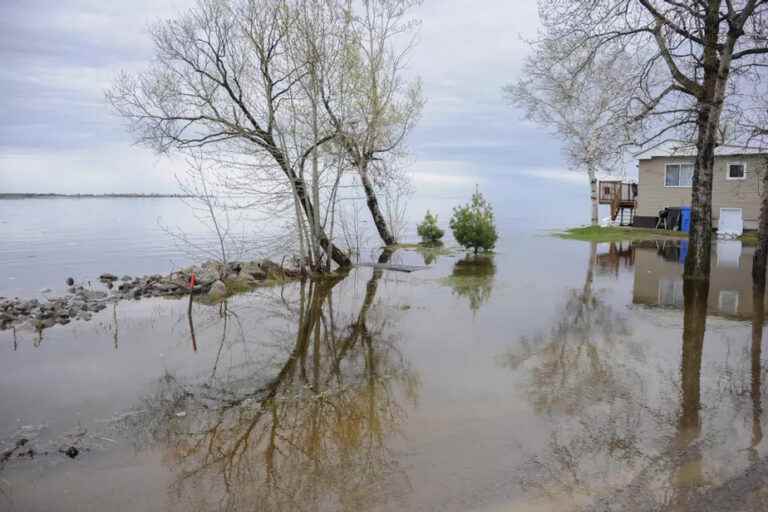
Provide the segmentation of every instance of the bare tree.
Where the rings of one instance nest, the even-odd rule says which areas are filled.
[[[633,134],[633,143],[640,148],[649,148],[665,143],[676,143],[695,148],[695,158],[691,204],[692,212],[691,241],[686,264],[686,276],[705,277],[709,274],[712,230],[712,189],[715,148],[730,136],[722,130],[721,118],[737,114],[746,94],[753,86],[754,77],[767,62],[768,46],[768,4],[762,0],[699,0],[688,2],[665,0],[556,0],[539,2],[543,27],[542,40],[557,47],[562,56],[583,55],[576,78],[589,80],[593,63],[621,55],[634,65],[627,80],[635,85],[627,95],[627,125]]]
[[[151,30],[156,53],[152,67],[137,76],[122,73],[106,96],[114,109],[128,120],[138,142],[149,145],[159,151],[206,151],[211,158],[221,159],[224,155],[231,154],[247,160],[252,171],[281,192],[277,197],[285,199],[287,191],[295,203],[299,224],[313,226],[313,242],[341,267],[351,265],[349,258],[335,246],[325,232],[318,228],[319,206],[312,198],[302,171],[306,161],[321,146],[336,137],[334,132],[308,131],[295,123],[296,105],[308,101],[298,83],[308,74],[306,62],[296,62],[288,48],[290,31],[293,27],[291,4],[282,0],[201,0],[191,10],[175,19],[156,24]]]
[[[578,52],[565,56],[560,54],[557,47],[545,41],[534,46],[534,53],[527,58],[523,70],[523,78],[503,89],[510,102],[524,109],[527,119],[552,128],[563,139],[565,155],[572,169],[586,173],[590,186],[591,222],[593,226],[598,224],[598,208],[597,175],[599,171],[611,173],[621,164],[625,142],[625,98],[630,84],[626,83],[627,77],[626,60],[612,57],[608,60],[592,62],[588,79],[574,79],[578,74],[578,68],[585,56]]]
[[[405,139],[420,115],[424,103],[419,80],[405,81],[406,60],[414,44],[416,21],[406,19],[410,10],[420,4],[422,0],[362,0],[360,15],[353,10],[351,0],[346,0],[340,8],[344,19],[339,32],[345,50],[340,56],[340,72],[344,74],[346,86],[336,102],[325,89],[324,105],[338,134],[337,141],[357,174],[366,196],[367,205],[379,235],[386,246],[396,244],[396,238],[379,203],[376,191],[377,185],[384,189],[401,178],[392,172],[398,165],[387,165],[386,159],[395,159],[402,152]]]

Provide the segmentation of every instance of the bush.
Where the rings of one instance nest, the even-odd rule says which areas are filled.
[[[476,255],[479,250],[488,251],[494,249],[498,236],[495,226],[492,208],[477,190],[473,195],[470,203],[464,206],[454,208],[453,215],[450,221],[450,225],[455,239],[459,244],[468,249],[472,249]]]
[[[444,231],[437,226],[437,216],[432,214],[428,210],[421,224],[418,225],[417,230],[417,234],[422,238],[422,243],[432,245],[438,244],[444,235]]]

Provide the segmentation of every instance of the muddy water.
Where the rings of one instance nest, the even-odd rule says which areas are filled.
[[[182,300],[127,302],[101,312],[90,322],[58,326],[44,332],[0,331],[0,430],[4,451],[27,439],[0,468],[0,510],[468,510],[491,511],[602,510],[763,510],[768,502],[768,462],[763,434],[765,383],[762,310],[764,293],[752,293],[751,249],[727,244],[717,247],[710,286],[689,286],[680,279],[685,247],[671,241],[598,245],[555,239],[540,235],[524,235],[489,259],[400,251],[394,261],[432,266],[411,275],[360,267],[343,280],[262,289],[211,307]],[[79,454],[71,459],[59,451],[74,446]]]

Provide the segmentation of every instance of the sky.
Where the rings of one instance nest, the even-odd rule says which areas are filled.
[[[0,4],[0,96],[0,192],[177,192],[174,174],[181,171],[181,163],[134,145],[122,121],[109,110],[103,95],[119,70],[138,71],[145,67],[153,54],[146,27],[155,20],[171,17],[191,5],[191,0],[130,0],[105,2],[101,0],[3,0]],[[421,21],[419,41],[412,54],[408,72],[421,77],[427,102],[421,120],[407,143],[413,155],[411,168],[417,190],[428,195],[490,186],[495,182],[515,184],[508,193],[523,200],[543,188],[564,197],[586,194],[586,176],[566,169],[557,137],[544,128],[529,123],[504,99],[500,88],[518,78],[527,49],[524,39],[534,37],[539,24],[535,0],[426,0],[413,15]]]

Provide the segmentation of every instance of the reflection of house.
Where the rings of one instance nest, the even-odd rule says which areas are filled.
[[[638,304],[676,308],[683,308],[683,266],[680,256],[680,247],[678,242],[661,242],[645,243],[635,248],[635,273],[633,297],[633,303]],[[708,301],[708,308],[711,313],[732,317],[751,318],[753,303],[751,274],[754,248],[742,248],[739,242],[719,243],[713,260]]]
[[[744,229],[756,229],[759,216],[761,189],[761,177],[766,165],[767,154],[733,154],[731,155],[718,155],[715,160],[713,190],[713,222],[717,227],[721,217],[743,222]],[[659,211],[667,207],[690,206],[694,157],[676,156],[654,156],[640,159],[638,167],[638,202],[633,225],[643,227],[654,227]]]
[[[599,274],[609,274],[618,275],[620,269],[632,269],[634,262],[634,249],[631,242],[627,241],[609,242],[607,252],[597,254],[595,258],[595,262],[597,266],[597,270]]]

